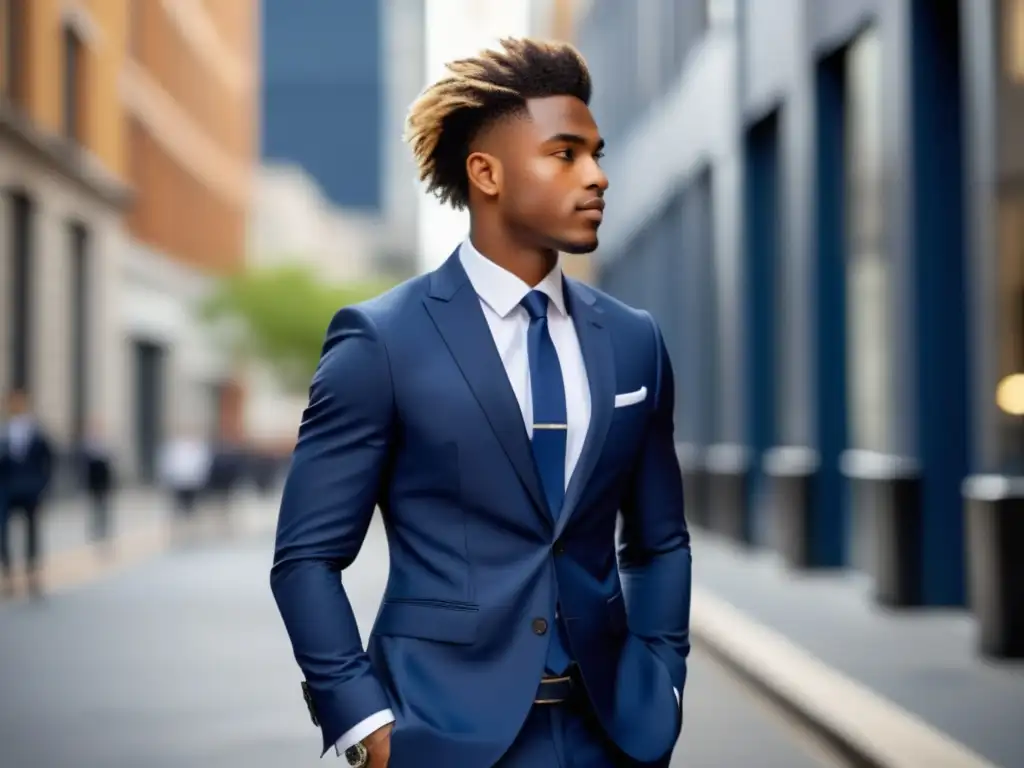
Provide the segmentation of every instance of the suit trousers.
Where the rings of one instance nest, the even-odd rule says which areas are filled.
[[[494,768],[669,768],[670,756],[654,763],[638,763],[622,753],[606,735],[583,696],[558,704],[534,705],[516,739]]]
[[[39,535],[38,516],[39,502],[35,498],[26,500],[16,499],[5,502],[0,499],[0,568],[5,574],[9,574],[12,568],[9,529],[14,513],[19,511],[24,515],[26,540],[25,547],[25,559],[29,571],[33,571],[38,567],[39,557]]]
[[[109,490],[91,489],[90,493],[91,507],[91,523],[90,530],[93,541],[104,541],[110,538],[111,532],[111,495]]]

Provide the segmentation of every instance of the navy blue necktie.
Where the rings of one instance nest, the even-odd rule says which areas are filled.
[[[538,291],[531,291],[521,302],[531,318],[528,333],[528,351],[533,411],[532,448],[536,465],[551,515],[557,521],[564,500],[567,429],[567,414],[564,384],[558,356],[550,335],[547,318],[548,296]],[[547,662],[549,673],[562,674],[571,662],[560,620],[550,634]]]

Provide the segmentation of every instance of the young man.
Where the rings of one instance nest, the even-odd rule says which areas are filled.
[[[673,438],[673,376],[665,348],[652,317],[561,275],[557,253],[594,251],[608,182],[599,164],[603,143],[588,107],[592,84],[584,61],[570,45],[506,39],[501,49],[449,64],[449,75],[426,90],[411,109],[407,131],[423,180],[440,199],[470,212],[470,234],[442,267],[365,304],[340,310],[330,325],[284,491],[271,584],[302,671],[307,702],[325,740],[350,765],[377,768],[536,768],[665,765],[679,733],[687,654],[691,559]],[[339,574],[357,555],[377,504],[388,534],[391,577],[365,653]],[[616,519],[622,523],[616,559]]]

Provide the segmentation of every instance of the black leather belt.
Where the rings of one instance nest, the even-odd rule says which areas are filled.
[[[541,680],[533,704],[545,705],[552,704],[560,704],[569,699],[578,685],[578,668],[574,664],[566,673],[560,676],[546,676]]]

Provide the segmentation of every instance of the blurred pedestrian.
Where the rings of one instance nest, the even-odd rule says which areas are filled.
[[[115,479],[112,454],[108,443],[102,430],[98,424],[94,424],[82,444],[80,454],[83,483],[90,502],[90,533],[93,541],[108,549],[112,541],[112,497],[115,485]]]
[[[163,446],[159,463],[159,475],[161,483],[171,496],[173,504],[172,522],[179,524],[193,520],[200,494],[208,483],[211,461],[209,443],[196,432],[184,431],[172,438]]]
[[[262,497],[268,497],[277,490],[281,460],[269,449],[262,449],[254,446],[249,453],[248,467],[255,487]]]
[[[13,567],[10,548],[10,525],[14,515],[21,513],[25,527],[25,553],[27,582],[30,594],[36,596],[41,594],[39,518],[46,491],[52,478],[54,458],[52,443],[41,424],[31,411],[29,399],[24,391],[16,390],[9,395],[7,405],[8,418],[0,434],[0,570],[5,591],[13,592]]]
[[[212,450],[211,463],[206,491],[222,516],[222,522],[228,524],[234,495],[244,478],[244,456],[240,447],[235,441],[225,438],[217,441]]]

